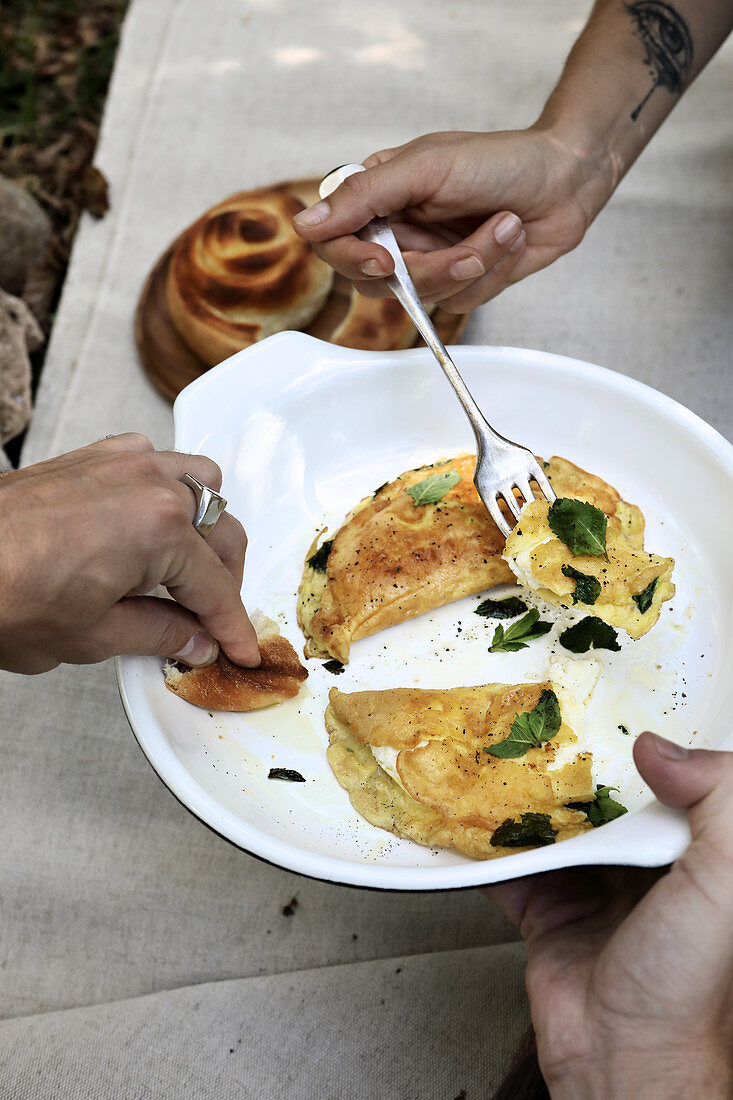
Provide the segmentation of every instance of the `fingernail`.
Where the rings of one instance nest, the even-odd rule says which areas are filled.
[[[494,227],[494,237],[497,243],[507,245],[513,242],[523,227],[520,218],[516,215],[512,213],[506,213]]]
[[[653,734],[655,744],[658,754],[665,758],[678,761],[687,758],[690,754],[690,750],[655,734]]]
[[[508,251],[511,253],[516,253],[522,249],[526,241],[526,234],[523,228],[518,237],[514,243],[509,247]]]
[[[193,667],[198,667],[212,664],[218,655],[219,647],[217,642],[203,632],[196,632],[179,652],[171,655],[172,659],[178,660]]]
[[[305,209],[294,216],[293,221],[298,225],[306,227],[312,227],[317,225],[324,221],[330,214],[330,206],[326,201],[321,201]]]
[[[371,258],[365,261],[360,265],[360,269],[365,275],[383,277],[388,273],[378,259]]]
[[[484,274],[485,270],[485,266],[478,256],[474,255],[457,261],[450,269],[449,274],[454,279],[460,281],[478,277]]]

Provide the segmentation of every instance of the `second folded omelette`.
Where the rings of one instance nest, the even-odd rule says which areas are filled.
[[[298,600],[298,622],[306,637],[305,656],[348,661],[352,642],[447,603],[503,583],[515,583],[515,576],[502,556],[505,540],[482,504],[473,484],[475,456],[467,454],[409,471],[377,489],[354,508],[332,539],[313,543],[307,557]],[[605,513],[609,526],[638,547],[643,547],[644,519],[639,509],[622,500],[618,492],[599,478],[556,456],[545,463],[545,470],[558,496],[587,500]]]
[[[348,793],[353,806],[371,824],[427,846],[454,848],[473,858],[488,859],[521,848],[554,843],[590,829],[587,813],[574,807],[590,804],[594,798],[590,753],[583,751],[579,734],[597,670],[588,664],[567,668],[557,682],[512,685],[492,684],[443,690],[404,688],[343,693],[332,688],[325,717],[330,743],[326,756],[339,783]]]

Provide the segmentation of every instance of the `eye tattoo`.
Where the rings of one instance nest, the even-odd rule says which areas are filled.
[[[693,47],[691,35],[684,19],[667,3],[662,0],[640,0],[624,5],[635,25],[635,33],[643,41],[646,52],[644,62],[648,67],[653,80],[651,89],[630,115],[634,122],[657,87],[665,87],[673,94],[681,94],[686,84],[693,58]]]

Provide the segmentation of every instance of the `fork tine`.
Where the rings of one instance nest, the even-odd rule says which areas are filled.
[[[508,538],[511,533],[511,528],[504,516],[499,506],[497,501],[494,497],[490,497],[488,501],[484,499],[484,503],[492,518],[503,535]]]
[[[537,483],[548,501],[552,503],[556,500],[556,495],[548,479],[541,468],[538,462],[534,462],[530,475]]]
[[[510,511],[517,521],[520,517],[520,507],[515,497],[511,487],[507,490],[500,490],[501,494]]]
[[[516,478],[515,485],[522,495],[525,503],[529,503],[535,499],[535,494],[530,484],[529,478]]]

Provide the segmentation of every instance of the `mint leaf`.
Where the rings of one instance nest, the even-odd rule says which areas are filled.
[[[562,718],[558,700],[553,690],[543,689],[537,704],[532,711],[519,713],[513,721],[508,738],[494,745],[485,747],[483,751],[496,757],[513,759],[524,755],[531,747],[539,747],[554,736],[559,730],[562,723]]]
[[[499,600],[488,598],[479,604],[473,613],[480,616],[500,619],[513,618],[528,611],[528,605],[516,595]]]
[[[660,577],[656,577],[650,583],[641,593],[632,596],[633,600],[642,614],[647,612],[651,606],[653,597]]]
[[[595,603],[601,591],[601,582],[595,577],[581,572],[568,565],[563,565],[561,571],[563,575],[576,581],[576,586],[572,594],[573,604],[582,603],[590,605]]]
[[[415,506],[422,506],[440,501],[460,480],[460,474],[456,471],[448,471],[432,475],[405,490],[412,498]]]
[[[596,796],[593,801],[585,803],[580,802],[567,804],[568,808],[580,810],[585,813],[589,821],[595,828],[619,817],[628,812],[622,804],[611,797],[610,792],[619,789],[612,786],[598,785],[596,789]]]
[[[590,820],[594,827],[624,815],[628,812],[625,806],[611,797],[610,792],[614,790],[618,792],[618,788],[599,785],[597,788],[595,805],[592,804],[588,815]]]
[[[533,607],[527,614],[506,629],[500,625],[496,628],[489,652],[513,652],[527,647],[527,643],[549,632],[552,628],[552,624],[548,622],[539,622],[539,611]]]
[[[505,820],[495,831],[490,840],[491,846],[506,847],[544,846],[554,843],[558,831],[552,827],[549,815],[540,813],[523,813],[519,822],[512,819]]]
[[[563,631],[559,636],[559,643],[568,650],[575,653],[584,653],[591,649],[607,649],[613,651],[619,651],[621,647],[618,642],[616,630],[599,618],[594,616],[589,616]]]
[[[526,755],[530,748],[538,746],[527,723],[518,725],[516,719],[506,739],[491,746],[484,747],[483,751],[493,756],[504,759],[514,759]],[[526,717],[525,714],[519,717]]]
[[[547,689],[543,689],[538,702],[533,711],[528,712],[529,725],[536,739],[537,743],[541,744],[551,739],[559,730],[562,723],[562,718],[559,703],[554,691]]]
[[[326,573],[327,563],[334,540],[332,539],[324,542],[308,560],[307,558],[307,564],[316,571]]]
[[[299,772],[293,769],[281,768],[269,768],[268,779],[274,779],[292,782],[298,782],[302,783],[306,782],[305,777]]]
[[[576,556],[583,555],[606,556],[606,538],[607,518],[602,511],[590,503],[570,498],[557,498],[548,510],[548,522],[552,531],[571,551]]]

